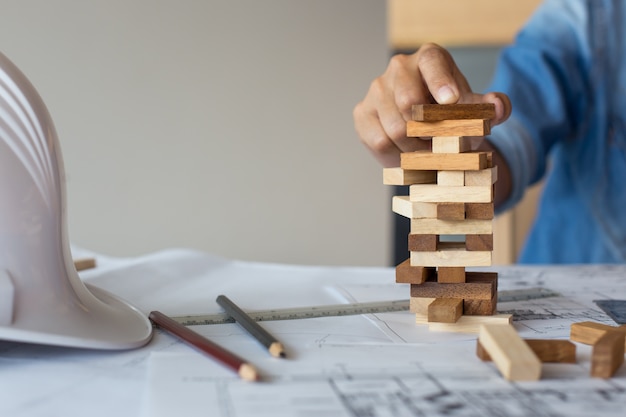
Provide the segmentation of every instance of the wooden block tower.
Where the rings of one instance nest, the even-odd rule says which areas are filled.
[[[409,186],[409,196],[393,196],[392,207],[394,212],[410,219],[411,227],[408,242],[410,258],[396,267],[396,282],[411,284],[411,311],[416,313],[417,323],[441,323],[474,324],[469,331],[477,331],[478,325],[486,320],[464,318],[468,316],[492,317],[491,322],[510,322],[510,316],[496,316],[497,290],[497,272],[468,272],[465,267],[482,267],[492,265],[494,203],[494,184],[497,179],[497,167],[493,166],[491,152],[471,151],[470,137],[483,137],[490,133],[490,121],[495,115],[494,104],[455,104],[447,105],[428,104],[413,106],[412,121],[407,122],[407,136],[419,138],[431,137],[432,150],[402,153],[400,167],[383,169],[384,184]]]

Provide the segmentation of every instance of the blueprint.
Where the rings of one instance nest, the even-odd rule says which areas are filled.
[[[256,365],[264,380],[258,383],[243,382],[233,372],[166,333],[156,330],[152,341],[144,348],[119,352],[105,352],[0,342],[0,416],[30,417],[55,415],[72,416],[214,416],[218,417],[279,416],[622,416],[626,397],[626,367],[622,367],[613,378],[607,380],[589,377],[591,347],[577,344],[577,364],[543,364],[541,381],[512,383],[503,379],[493,363],[480,361],[475,355],[476,335],[429,331],[427,326],[415,324],[415,316],[406,312],[266,322],[262,324],[285,345],[288,359],[273,358],[235,323],[192,327],[197,331]],[[298,306],[408,299],[408,286],[395,283],[393,269],[381,268],[297,266],[233,261],[189,250],[170,250],[130,259],[115,259],[97,255],[99,268],[81,273],[84,280],[117,294],[146,312],[157,309],[171,315],[208,314],[221,311],[214,301],[218,294],[226,294],[247,309],[257,310]],[[626,266],[574,266],[570,267],[514,267],[486,268],[500,272],[499,290],[546,288],[559,296],[499,303],[498,311],[513,314],[515,327],[524,338],[568,338],[571,323],[590,320],[615,325],[593,300],[626,298]]]

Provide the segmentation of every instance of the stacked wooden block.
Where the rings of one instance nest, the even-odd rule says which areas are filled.
[[[402,153],[400,167],[384,169],[384,183],[391,185],[409,185],[409,196],[393,196],[393,211],[411,219],[411,230],[408,239],[410,258],[396,267],[396,282],[411,284],[411,311],[416,313],[417,321],[455,323],[463,316],[492,316],[496,313],[497,293],[497,274],[485,272],[466,272],[466,267],[481,267],[491,265],[493,248],[494,184],[497,179],[497,168],[493,166],[491,152],[471,151],[470,137],[482,137],[490,132],[490,120],[496,115],[493,104],[469,104],[439,105],[413,105],[413,120],[407,123],[407,136],[422,140],[426,137],[431,137],[432,150]]]

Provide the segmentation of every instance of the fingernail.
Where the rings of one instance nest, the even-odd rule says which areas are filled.
[[[445,85],[438,90],[437,95],[437,100],[439,104],[444,104],[455,103],[457,100],[456,94],[453,91],[449,86]]]

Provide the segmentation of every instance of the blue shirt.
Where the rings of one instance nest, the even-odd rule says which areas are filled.
[[[536,219],[519,259],[520,263],[613,263],[626,261],[626,6],[624,0],[555,0],[544,2],[517,36],[514,44],[504,50],[497,67],[495,78],[488,91],[500,91],[509,95],[513,106],[511,118],[502,125],[494,127],[489,140],[500,150],[511,169],[513,190],[509,199],[499,211],[509,208],[521,199],[526,187],[547,176]]]

